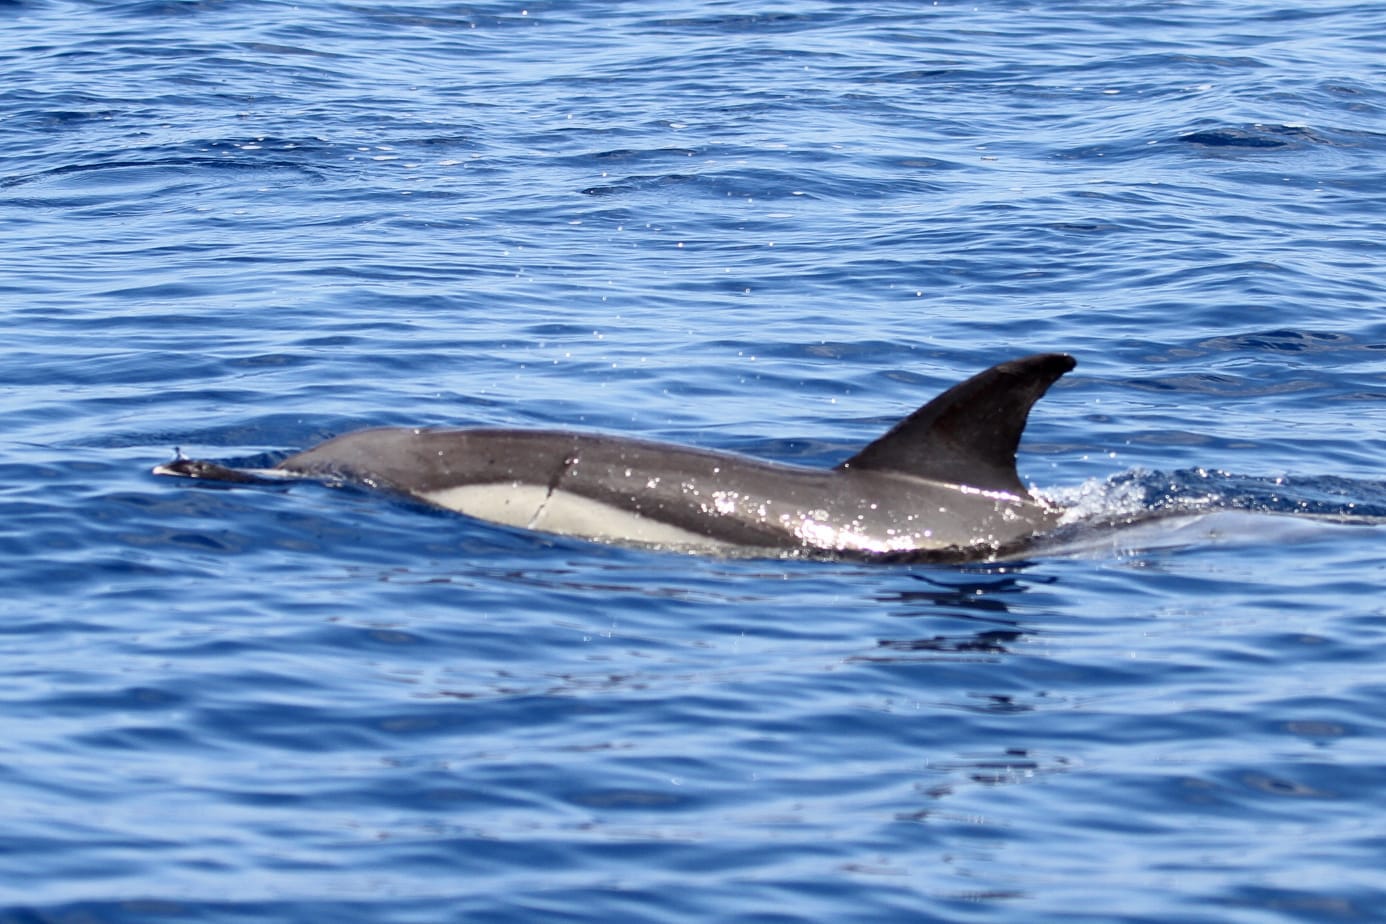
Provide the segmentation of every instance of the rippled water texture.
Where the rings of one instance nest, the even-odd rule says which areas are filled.
[[[0,921],[833,921],[1386,921],[1386,586],[1381,555],[1386,505],[1386,131],[1383,3],[657,3],[419,4],[21,1],[0,4],[0,588]],[[951,383],[1005,358],[1064,349],[1081,363],[1036,407],[1020,456],[1022,475],[1089,525],[1157,510],[1179,514],[1130,529],[1078,529],[1024,560],[961,566],[704,558],[602,546],[492,526],[357,489],[319,485],[209,486],[152,477],[176,449],[205,459],[265,461],[362,425],[578,426],[829,466]]]

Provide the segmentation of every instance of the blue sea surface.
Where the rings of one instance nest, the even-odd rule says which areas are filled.
[[[1386,2],[893,2],[287,3],[276,0],[16,0],[0,17],[0,922],[516,921],[1386,922]],[[364,490],[311,483],[218,486],[152,476],[174,454],[262,464],[347,430],[376,425],[574,427],[831,466],[950,384],[1003,359],[1054,349],[1080,361],[1035,409],[1020,454],[1021,475],[1078,522],[1058,543],[1021,559],[958,565],[702,557],[584,542],[491,525]],[[1082,527],[1156,511],[1178,513],[1131,529]]]

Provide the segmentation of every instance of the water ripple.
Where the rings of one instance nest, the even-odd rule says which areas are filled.
[[[0,920],[1073,920],[1373,920],[1382,901],[1379,839],[1363,826],[1381,804],[1383,427],[1382,92],[1378,5],[1245,5],[1028,7],[1005,3],[882,8],[813,2],[774,12],[736,1],[692,11],[663,6],[197,3],[9,4],[0,66],[0,289],[7,314],[0,386],[7,451],[0,472],[5,709],[0,747],[8,851],[0,854]],[[1019,559],[971,564],[728,560],[657,554],[499,528],[360,490],[311,484],[258,488],[173,484],[148,473],[176,449],[253,466],[362,425],[580,426],[831,466],[967,373],[1042,348],[1072,351],[1081,365],[1035,408],[1018,460],[1026,481],[1075,510],[1067,530]]]

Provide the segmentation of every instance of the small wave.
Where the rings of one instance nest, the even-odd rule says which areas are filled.
[[[1192,468],[1167,473],[1136,469],[1070,488],[1044,491],[1045,498],[1066,508],[1062,525],[1120,522],[1185,514],[1228,511],[1289,515],[1365,524],[1386,524],[1386,483],[1325,476],[1302,477],[1240,475],[1214,469]]]
[[[1325,139],[1320,138],[1304,126],[1291,124],[1267,125],[1258,123],[1244,127],[1220,127],[1193,131],[1179,136],[1178,141],[1210,148],[1240,148],[1245,149],[1268,148],[1282,148],[1307,144],[1323,143]]]
[[[169,182],[192,171],[205,170],[264,173],[270,172],[291,171],[298,175],[315,176],[311,170],[293,162],[281,161],[246,163],[208,157],[188,157],[153,160],[123,160],[98,163],[64,165],[35,173],[0,179],[0,187],[23,187],[38,184],[52,185],[65,182],[72,178],[76,185],[83,187],[109,187],[113,182],[117,185],[146,185],[150,183]]]

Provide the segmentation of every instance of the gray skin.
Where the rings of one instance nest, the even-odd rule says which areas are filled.
[[[1062,512],[1031,497],[1016,473],[1015,454],[1032,405],[1076,362],[1064,354],[1041,354],[997,365],[944,392],[839,466],[827,470],[780,464],[735,454],[628,438],[561,431],[383,428],[349,433],[292,456],[262,475],[184,458],[157,468],[156,473],[242,482],[266,480],[264,475],[346,481],[398,492],[492,522],[589,539],[729,554],[793,553],[891,555],[940,552],[938,557],[977,558],[1000,554],[1053,527]]]

